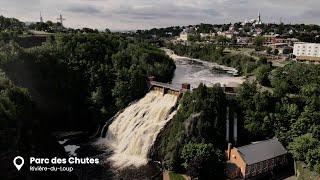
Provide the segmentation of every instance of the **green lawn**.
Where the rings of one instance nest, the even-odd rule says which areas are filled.
[[[255,52],[255,50],[250,48],[238,48],[237,50],[235,49],[226,48],[224,52],[228,52],[234,54],[241,54],[252,57],[257,60],[258,58],[259,60],[259,57],[254,55],[251,55],[252,52]]]
[[[170,180],[185,180],[185,178],[180,174],[178,174],[173,172],[169,172],[169,176]]]
[[[316,173],[312,171],[307,167],[306,166],[303,162],[298,161],[297,164],[298,178],[296,179],[301,180],[315,180],[319,178],[319,175]]]

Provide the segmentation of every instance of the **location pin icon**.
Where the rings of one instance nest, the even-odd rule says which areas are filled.
[[[24,159],[20,156],[18,156],[14,158],[13,162],[18,171],[20,170],[24,163]],[[18,162],[17,164],[17,160],[20,160],[22,162]]]

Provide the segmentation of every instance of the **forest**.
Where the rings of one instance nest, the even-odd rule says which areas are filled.
[[[29,88],[31,94],[40,107],[56,121],[52,123],[52,127],[66,127],[74,129],[80,129],[93,130],[100,122],[104,123],[109,118],[132,101],[141,97],[147,92],[147,77],[152,75],[156,76],[159,81],[167,82],[171,80],[175,66],[172,60],[161,51],[149,45],[128,40],[124,37],[119,36],[107,33],[95,33],[83,34],[71,33],[69,34],[60,34],[56,36],[54,41],[49,41],[42,46],[27,49],[21,48],[16,43],[10,43],[6,44],[1,47],[0,59],[1,67],[19,85]]]

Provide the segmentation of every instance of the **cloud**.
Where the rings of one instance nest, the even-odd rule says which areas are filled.
[[[88,5],[75,5],[65,8],[65,10],[70,12],[77,13],[92,14],[98,14],[102,13],[102,10],[94,6]]]
[[[301,17],[306,18],[306,19],[311,18],[320,17],[320,11],[317,9],[310,9],[306,11],[301,14]]]
[[[139,29],[177,25],[197,24],[202,22],[207,23],[225,23],[241,21],[251,18],[255,18],[260,10],[264,22],[278,22],[280,18],[285,22],[310,23],[320,23],[320,17],[318,8],[320,5],[320,0],[309,0],[305,1],[299,0],[207,0],[65,0],[61,1],[57,0],[12,0],[8,1],[0,1],[0,7],[4,9],[2,12],[5,16],[16,17],[25,21],[33,21],[38,20],[40,11],[44,14],[45,18],[54,20],[61,13],[67,18],[65,25],[71,27],[87,27],[103,29],[107,27],[111,29]]]
[[[187,6],[179,6],[172,4],[162,4],[158,6],[147,5],[139,6],[141,5],[128,6],[125,8],[113,11],[114,14],[133,20],[151,20],[172,19],[186,19],[201,18],[214,15],[218,15],[218,13],[213,9],[209,9],[203,8],[202,7],[200,11],[199,8]]]

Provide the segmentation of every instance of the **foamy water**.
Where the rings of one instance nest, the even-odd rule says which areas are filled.
[[[241,84],[245,81],[245,77],[234,77],[232,74],[238,73],[235,68],[219,65],[216,63],[205,61],[198,59],[194,59],[186,57],[176,55],[171,49],[162,49],[174,60],[176,65],[176,69],[172,80],[172,84],[178,87],[180,87],[182,83],[190,83],[192,88],[197,88],[201,82],[202,83],[211,88],[213,85],[218,83],[222,85],[226,85],[234,83]],[[213,67],[218,67],[223,69],[229,72],[231,74],[223,73],[218,73],[212,70]]]
[[[127,167],[132,165],[138,167],[147,164],[148,160],[148,152],[160,131],[176,112],[171,110],[176,105],[178,96],[170,94],[163,95],[161,92],[155,91],[150,91],[146,96],[135,103],[127,107],[123,112],[118,115],[108,128],[107,134],[103,141],[104,144],[113,151],[113,154],[108,158],[116,168],[122,168]]]

